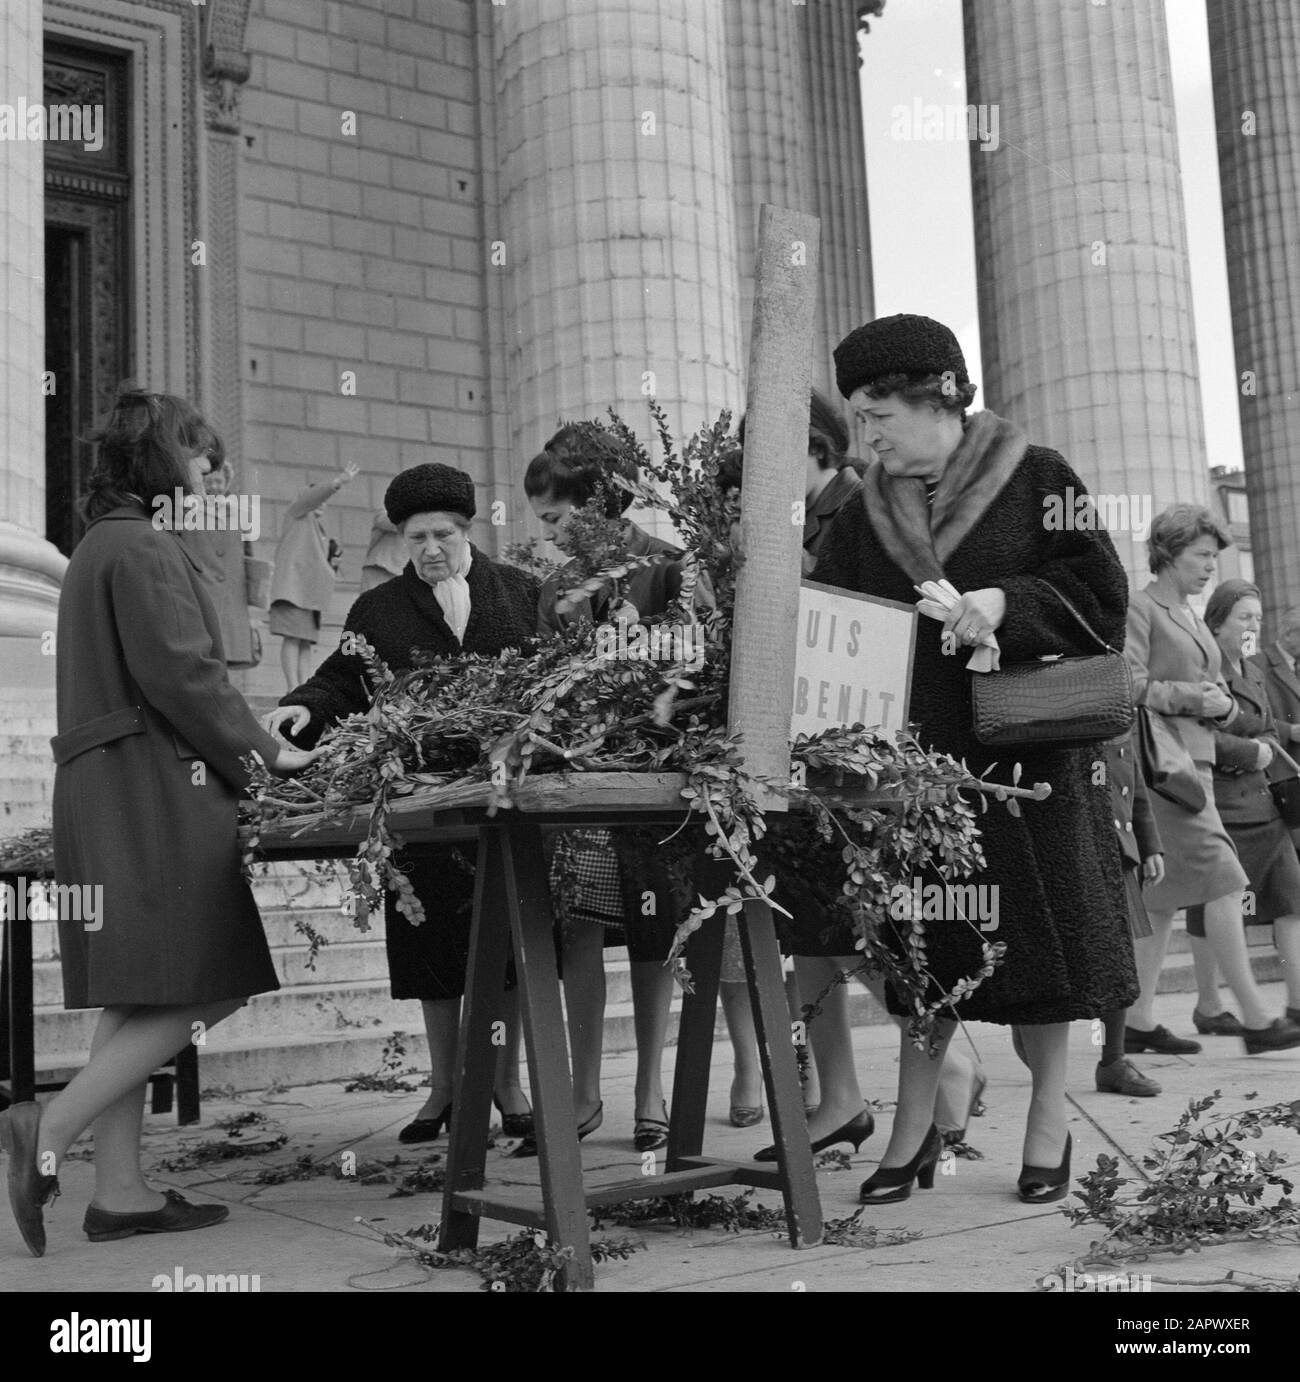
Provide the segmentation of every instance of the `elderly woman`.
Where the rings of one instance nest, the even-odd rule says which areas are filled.
[[[988,412],[965,415],[974,394],[959,345],[949,328],[924,316],[902,315],[871,321],[841,342],[835,352],[838,383],[876,453],[857,501],[840,512],[812,579],[895,601],[915,601],[917,584],[946,577],[963,594],[942,623],[921,619],[912,665],[910,714],[922,746],[965,760],[973,772],[1008,774],[1019,759],[1026,781],[1050,781],[1053,794],[1017,816],[995,807],[979,820],[987,867],[973,882],[999,888],[999,940],[1007,945],[1003,963],[957,1008],[956,1016],[1014,1026],[1034,1080],[1018,1188],[1022,1201],[1040,1204],[1066,1195],[1071,1149],[1065,1106],[1068,1023],[1128,1004],[1137,992],[1125,896],[1104,786],[1092,782],[1093,748],[1038,747],[1011,755],[981,746],[971,729],[971,683],[965,653],[994,633],[1005,665],[1047,655],[1095,652],[1059,596],[1064,595],[1107,643],[1118,644],[1123,628],[1127,579],[1108,536],[1100,529],[1050,530],[1043,521],[1047,506],[1086,489],[1059,454],[1033,444],[1011,423]],[[861,1188],[864,1203],[906,1199],[914,1180],[931,1185],[942,1142],[933,1121],[941,1064],[903,1035],[898,1107],[880,1168]],[[929,966],[945,989],[979,969],[982,937],[971,925],[956,918],[925,928]],[[944,1020],[938,1034],[939,1053],[946,1050],[954,1025]]]
[[[1149,565],[1157,578],[1130,599],[1125,654],[1132,670],[1136,702],[1161,717],[1194,762],[1205,789],[1206,805],[1192,812],[1153,791],[1152,804],[1168,865],[1163,882],[1147,890],[1145,901],[1153,935],[1136,944],[1142,996],[1129,1012],[1124,1046],[1127,1052],[1195,1053],[1201,1049],[1198,1043],[1176,1037],[1154,1022],[1154,997],[1176,911],[1199,907],[1195,922],[1189,912],[1188,931],[1201,930],[1216,962],[1241,1006],[1248,1054],[1300,1046],[1300,1028],[1283,1018],[1271,1019],[1251,971],[1243,927],[1242,892],[1249,880],[1219,813],[1211,770],[1216,756],[1216,730],[1224,730],[1239,711],[1221,676],[1221,648],[1189,603],[1213,578],[1218,554],[1231,540],[1208,509],[1176,504],[1156,516],[1148,537]]]
[[[287,726],[296,739],[310,743],[345,716],[367,710],[371,700],[363,661],[349,649],[348,633],[363,637],[393,672],[410,670],[416,655],[495,654],[528,641],[536,632],[538,583],[516,568],[492,561],[469,542],[468,533],[476,509],[473,480],[465,472],[440,464],[423,464],[399,474],[388,487],[384,502],[389,519],[403,536],[410,559],[401,575],[360,595],[348,614],[340,646],[307,682],[286,695],[264,723],[274,733]],[[404,1143],[436,1139],[450,1118],[461,1000],[466,979],[474,878],[474,846],[448,846],[402,864],[428,919],[415,927],[398,910],[393,892],[385,900],[386,936],[393,998],[421,1000],[431,1063],[431,1090],[422,1111],[399,1135]],[[507,1134],[524,1137],[531,1129],[531,1117],[519,1081],[518,1025],[510,1019],[498,1066],[497,1100]]]
[[[209,1227],[228,1217],[225,1204],[198,1205],[147,1184],[139,1161],[147,1077],[187,1043],[240,1008],[249,996],[279,987],[257,908],[240,866],[236,803],[248,780],[247,758],[256,754],[280,773],[305,767],[313,755],[275,743],[228,680],[218,618],[196,561],[165,517],[176,490],[201,494],[200,466],[216,438],[194,409],[181,398],[133,391],[120,397],[101,435],[83,509],[88,526],[63,579],[59,605],[54,799],[55,875],[59,886],[100,898],[96,918],[59,918],[65,1007],[102,1007],[86,1066],[48,1103],[23,1102],[0,1114],[0,1144],[9,1155],[8,1196],[23,1239],[35,1257],[46,1251],[42,1206],[58,1193],[57,1173],[72,1142],[93,1124],[95,1192],[82,1226],[92,1242]]]
[[[1225,728],[1215,731],[1214,802],[1248,879],[1253,909],[1243,913],[1244,924],[1272,925],[1287,991],[1287,1020],[1300,1024],[1300,864],[1288,830],[1268,788],[1268,769],[1285,764],[1278,726],[1270,706],[1264,672],[1244,654],[1257,644],[1262,617],[1260,589],[1247,581],[1227,580],[1215,588],[1206,608],[1205,622],[1219,646],[1224,675],[1238,711]],[[1187,929],[1197,963],[1198,998],[1195,1016],[1221,1016],[1217,963],[1206,940],[1203,906],[1187,909]]]

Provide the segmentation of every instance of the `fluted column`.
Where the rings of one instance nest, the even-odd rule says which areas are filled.
[[[43,144],[38,140],[6,140],[0,160],[0,636],[38,637],[54,627],[59,583],[67,560],[44,538],[45,406],[42,384],[44,334]],[[8,0],[0,9],[0,104],[15,107],[43,104],[41,0]]]
[[[847,0],[833,0],[796,9],[806,15],[804,87],[813,203],[811,208],[821,219],[821,290],[817,310],[812,376],[814,385],[836,401],[833,348],[844,336],[874,316],[867,187],[857,35],[861,5]],[[879,2],[865,7],[878,14]]]
[[[486,249],[491,271],[504,274],[512,450],[519,461],[536,451],[561,418],[593,416],[612,404],[642,436],[649,436],[643,397],[653,390],[679,433],[693,430],[742,398],[730,142],[721,0],[532,0],[493,8],[501,169],[501,230]]]
[[[998,138],[986,151],[972,141],[971,158],[983,368],[983,403],[1026,427],[1034,441],[1059,449],[1093,491],[1144,498],[1154,512],[1174,501],[1206,502],[1208,487],[1169,62],[1162,0],[1132,0],[1100,6],[1083,0],[1028,5],[1017,0],[964,0],[968,102],[997,108]],[[1112,533],[1121,557],[1140,586],[1147,578],[1145,549],[1131,527]]]
[[[1279,614],[1300,601],[1300,466],[1295,458],[1300,437],[1300,254],[1295,223],[1300,206],[1300,141],[1296,126],[1300,80],[1300,0],[1258,0],[1248,5],[1210,0],[1207,6],[1233,336],[1240,393],[1240,411],[1255,579],[1260,584],[1271,637]]]
[[[737,268],[740,296],[740,324],[746,361],[748,356],[753,306],[755,254],[760,206],[765,202],[802,212],[813,212],[805,78],[804,8],[783,0],[724,0],[728,95],[730,115]]]

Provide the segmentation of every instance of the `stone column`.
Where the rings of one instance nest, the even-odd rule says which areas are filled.
[[[44,365],[44,241],[43,144],[38,140],[6,140],[0,160],[0,362],[0,637],[35,637],[55,626],[58,586],[67,561],[44,537],[45,406],[41,375]],[[0,105],[43,104],[41,0],[9,0],[0,10]]]
[[[203,79],[204,129],[200,132],[203,178],[200,190],[204,235],[208,245],[207,267],[198,280],[205,348],[200,356],[198,406],[222,437],[227,456],[236,473],[236,487],[246,491],[249,479],[241,473],[243,429],[240,312],[239,235],[236,220],[240,206],[240,89],[249,76],[250,61],[243,45],[249,0],[226,0],[206,4],[200,15],[200,39]]]
[[[1249,6],[1210,0],[1207,8],[1228,272],[1255,579],[1261,587],[1269,637],[1274,636],[1278,616],[1300,600],[1300,471],[1295,458],[1300,439],[1300,258],[1295,221],[1300,205],[1300,140],[1296,127],[1296,93],[1300,88],[1300,1],[1262,0]]]
[[[44,166],[42,142],[14,140],[0,145],[0,720],[8,745],[0,760],[1,836],[47,819],[53,766],[47,740],[54,731],[54,636],[59,586],[67,560],[45,537],[45,405],[41,379],[44,366]],[[43,104],[42,0],[8,0],[0,9],[0,105]]]
[[[811,154],[807,118],[804,8],[782,0],[724,0],[724,11],[736,237],[736,261],[740,295],[740,321],[744,358],[748,361],[754,289],[754,271],[760,206],[765,202],[800,212],[813,213]],[[821,383],[815,371],[813,383]]]
[[[833,360],[833,348],[844,336],[875,316],[858,48],[858,27],[866,28],[866,14],[879,14],[883,0],[857,5],[838,0],[833,3],[813,3],[796,11],[806,15],[804,84],[813,211],[821,220],[821,291],[817,311],[812,376],[814,385],[838,402]]]
[[[655,393],[680,438],[742,398],[731,158],[721,0],[532,0],[493,8],[500,170],[500,227],[484,250],[490,272],[503,274],[512,462],[520,468],[563,419],[594,416],[613,405],[644,440],[651,436],[644,396]]]
[[[1153,513],[1175,501],[1206,503],[1208,487],[1164,9],[1161,0],[1132,0],[1104,5],[1068,0],[1039,5],[1002,0],[967,0],[964,5],[968,102],[997,116],[997,139],[970,144],[984,377],[978,402],[1026,427],[1033,441],[1057,448],[1094,492],[1133,496]],[[1149,578],[1139,524],[1112,532],[1119,555],[1140,587]]]

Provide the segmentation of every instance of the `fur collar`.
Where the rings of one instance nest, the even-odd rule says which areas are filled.
[[[974,528],[1014,474],[1029,447],[1026,436],[1017,426],[986,410],[969,417],[962,440],[943,470],[932,505],[927,503],[925,481],[918,477],[890,477],[878,458],[869,465],[862,486],[862,498],[869,521],[889,556],[915,583],[944,578],[944,564]]]

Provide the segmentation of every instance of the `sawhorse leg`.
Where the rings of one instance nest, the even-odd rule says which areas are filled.
[[[558,1278],[561,1289],[591,1289],[593,1282],[587,1214],[553,934],[552,914],[539,826],[525,822],[481,829],[469,976],[459,1058],[441,1244],[444,1249],[477,1244],[478,1215],[455,1208],[454,1194],[483,1189],[487,1130],[497,1051],[491,1042],[491,1023],[498,1016],[507,954],[507,937],[513,941],[519,984],[520,1010],[528,1062],[543,1200],[543,1224],[551,1243],[574,1252]]]
[[[484,828],[478,834],[475,886],[467,977],[453,1087],[453,1115],[451,1119],[440,1248],[477,1247],[480,1216],[455,1208],[451,1197],[455,1191],[480,1190],[484,1187],[487,1141],[498,1048],[493,1042],[493,1024],[502,1018],[502,998],[508,962],[510,932],[500,831]]]
[[[706,920],[688,941],[685,957],[693,991],[683,996],[673,1082],[669,1140],[666,1153],[668,1172],[679,1170],[681,1158],[702,1154],[726,916],[721,910]]]
[[[581,1156],[578,1141],[567,1040],[555,956],[552,912],[540,827],[532,823],[508,824],[501,832],[509,914],[520,974],[520,1002],[534,1111],[547,1235],[556,1247],[572,1247],[573,1256],[560,1274],[560,1284],[567,1290],[590,1290],[594,1283]]]
[[[795,1248],[816,1245],[822,1237],[821,1209],[794,1051],[778,946],[770,908],[766,902],[745,902],[739,929],[779,1163],[784,1174],[783,1192],[790,1243]]]

